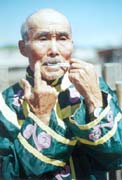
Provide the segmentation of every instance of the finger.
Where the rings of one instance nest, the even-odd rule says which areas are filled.
[[[78,59],[72,58],[70,61],[71,64],[75,63],[79,63],[80,64],[84,67],[85,66],[91,65],[91,64],[80,59]]]
[[[81,60],[72,58],[70,61],[70,68],[68,69],[75,69],[82,68],[83,65]]]
[[[75,63],[84,62],[79,59],[71,58],[70,61],[71,65],[73,63]]]
[[[40,92],[42,80],[41,77],[41,64],[38,60],[35,64],[34,71],[34,92]]]
[[[82,67],[81,63],[72,63],[72,66],[71,64],[70,69],[81,69]]]
[[[24,90],[24,95],[26,99],[29,99],[31,95],[31,86],[27,80],[23,79],[22,78],[21,82],[23,86]]]
[[[88,72],[93,71],[95,71],[94,65],[90,63],[82,61],[82,60],[72,58],[71,61],[71,68],[77,68],[81,69],[79,68],[84,69],[84,71]]]

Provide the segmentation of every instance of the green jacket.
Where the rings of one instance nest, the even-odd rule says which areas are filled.
[[[106,172],[114,169],[118,169],[122,168],[122,124],[121,120],[122,116],[121,112],[118,106],[116,97],[113,92],[101,78],[99,79],[99,83],[103,96],[104,104],[104,108],[97,118],[91,117],[89,114],[84,101],[84,98],[80,95],[72,84],[63,90],[61,88],[62,81],[63,77],[57,81],[52,82],[52,85],[59,91],[58,100],[53,110],[52,111],[49,125],[47,126],[37,117],[31,112],[23,96],[23,88],[21,83],[17,83],[4,91],[0,96],[0,177],[6,180],[17,179],[40,179],[44,180],[48,179],[55,180],[69,180],[73,179],[82,180],[106,180]],[[27,72],[27,79],[33,87],[33,74],[28,67]]]

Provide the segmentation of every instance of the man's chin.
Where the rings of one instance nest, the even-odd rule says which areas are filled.
[[[58,79],[64,75],[64,73],[58,73],[54,72],[56,73],[51,73],[47,74],[49,73],[42,74],[42,79],[46,80],[47,81],[55,80]]]

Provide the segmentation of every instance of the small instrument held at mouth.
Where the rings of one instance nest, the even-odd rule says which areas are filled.
[[[70,64],[68,63],[64,63],[63,62],[54,64],[48,63],[47,66],[49,66],[53,68],[54,66],[54,68],[57,67],[70,67]]]

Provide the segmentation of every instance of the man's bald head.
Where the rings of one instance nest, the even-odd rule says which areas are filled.
[[[43,25],[47,24],[50,27],[56,24],[59,24],[60,22],[60,26],[62,23],[64,27],[64,23],[65,25],[69,30],[70,34],[71,34],[71,26],[67,18],[61,13],[53,9],[48,9],[49,8],[45,9],[42,9],[34,13],[28,17],[27,18],[25,22],[23,24],[21,28],[21,35],[23,40],[27,40],[27,35],[28,31],[34,29],[32,28],[36,28],[39,24],[41,27],[41,23]]]

